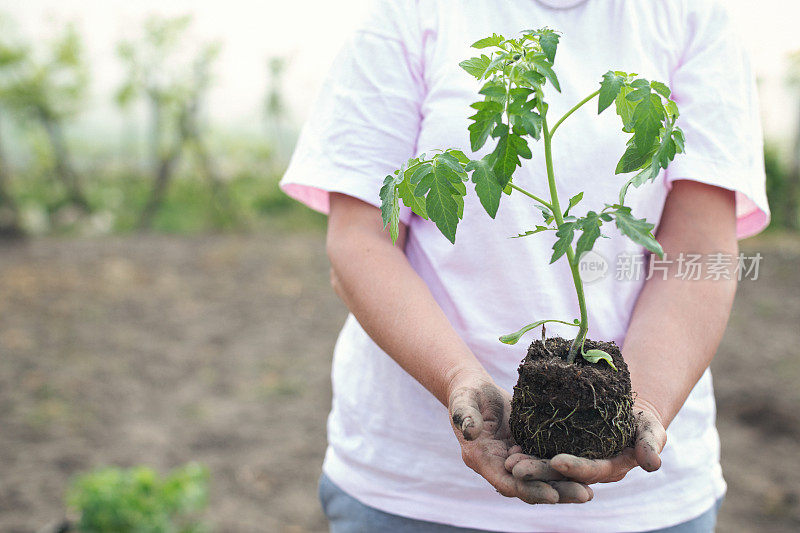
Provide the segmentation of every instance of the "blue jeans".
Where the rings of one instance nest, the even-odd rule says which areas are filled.
[[[319,481],[319,496],[323,510],[329,522],[330,533],[380,533],[384,532],[401,533],[491,533],[483,530],[464,528],[412,519],[387,513],[365,505],[349,495],[332,482],[324,473]],[[722,498],[715,505],[699,517],[677,525],[657,530],[650,533],[714,533],[717,515]]]

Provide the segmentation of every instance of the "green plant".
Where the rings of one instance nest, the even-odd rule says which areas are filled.
[[[78,531],[89,533],[186,533],[205,531],[204,527],[195,516],[206,507],[208,496],[208,473],[206,468],[196,464],[189,464],[172,472],[164,478],[148,467],[139,466],[128,469],[104,468],[78,477],[67,492],[67,503],[81,515],[77,525]]]
[[[579,265],[580,255],[592,249],[601,232],[602,224],[613,221],[624,235],[661,257],[664,252],[652,233],[653,224],[634,217],[625,201],[628,189],[654,180],[676,155],[684,151],[684,135],[676,125],[679,111],[666,84],[611,70],[603,75],[600,88],[579,102],[550,127],[544,89],[547,83],[560,92],[559,81],[553,68],[560,36],[555,30],[544,29],[523,31],[520,37],[508,39],[496,34],[477,41],[472,48],[491,50],[460,63],[463,69],[478,80],[485,82],[479,92],[484,98],[470,106],[477,112],[470,117],[469,135],[472,152],[480,150],[490,137],[497,141],[494,150],[479,160],[472,160],[459,150],[450,149],[410,159],[401,169],[386,177],[380,193],[382,218],[394,242],[398,237],[400,200],[420,217],[433,221],[444,236],[454,243],[458,222],[462,219],[467,182],[471,181],[482,205],[491,218],[495,218],[503,194],[520,193],[530,198],[543,215],[544,223],[517,236],[522,237],[553,230],[556,238],[550,263],[566,257],[570,267],[580,309],[580,318],[570,322],[552,319],[537,321],[499,340],[514,345],[524,333],[551,321],[578,327],[578,332],[565,359],[572,364],[579,352],[589,363],[604,360],[613,367],[612,357],[603,350],[584,350],[588,326],[588,314]],[[580,218],[570,213],[583,198],[582,192],[570,198],[566,209],[562,209],[557,189],[552,156],[552,143],[557,130],[570,116],[597,97],[599,114],[614,104],[623,124],[623,131],[632,135],[616,169],[617,174],[636,173],[622,184],[617,203],[607,204],[600,212],[590,211]],[[526,138],[543,141],[550,200],[538,197],[513,182],[513,175],[521,160],[533,157]]]

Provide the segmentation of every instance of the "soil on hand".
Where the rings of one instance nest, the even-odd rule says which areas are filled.
[[[513,436],[525,453],[547,459],[561,453],[566,453],[592,459],[607,458],[617,455],[632,442],[634,432],[633,403],[629,370],[616,344],[586,340],[585,349],[601,349],[612,356],[616,372],[604,361],[590,363],[579,356],[572,365],[565,361],[571,342],[559,337],[531,343],[525,358],[519,368],[519,379],[514,391],[510,424]]]

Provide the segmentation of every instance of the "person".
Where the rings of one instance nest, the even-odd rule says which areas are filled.
[[[711,531],[726,487],[721,473],[712,381],[708,368],[726,326],[736,287],[736,277],[692,280],[679,275],[680,261],[669,262],[669,275],[650,275],[643,249],[610,227],[594,249],[610,266],[606,276],[586,286],[592,339],[613,340],[623,348],[636,396],[637,430],[635,447],[608,461],[561,455],[546,461],[523,455],[509,435],[509,399],[525,349],[499,344],[497,337],[541,317],[575,317],[578,305],[565,261],[548,266],[552,242],[545,238],[508,239],[541,223],[541,214],[519,195],[504,197],[495,221],[485,215],[474,192],[467,195],[455,245],[451,245],[432,223],[403,208],[399,243],[393,246],[377,209],[382,179],[412,156],[437,148],[458,148],[470,154],[466,119],[480,87],[457,63],[475,55],[470,43],[495,32],[507,36],[546,26],[563,33],[555,63],[562,91],[547,90],[551,116],[558,117],[595,88],[606,70],[622,70],[669,83],[681,112],[678,124],[686,134],[686,150],[654,184],[633,190],[628,198],[634,214],[657,223],[656,235],[670,259],[689,253],[737,258],[737,239],[758,233],[769,221],[755,79],[723,5],[715,0],[666,0],[658,3],[623,0],[510,0],[502,2],[443,0],[377,0],[336,60],[305,126],[280,187],[289,195],[329,215],[327,241],[333,287],[350,310],[335,347],[332,370],[333,398],[320,494],[332,533],[387,531],[396,532],[504,531],[513,532]],[[584,107],[562,126],[552,155],[562,198],[584,191],[583,210],[599,209],[616,198],[623,177],[613,174],[627,137],[612,110],[600,115]],[[514,182],[540,196],[548,195],[542,147],[530,144],[535,156],[516,171]],[[619,260],[641,257],[641,276],[617,275]],[[571,331],[552,326],[547,333],[568,337]]]

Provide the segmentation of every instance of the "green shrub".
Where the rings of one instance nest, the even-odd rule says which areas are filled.
[[[79,513],[80,517],[76,530],[86,533],[192,533],[208,530],[199,520],[197,515],[207,506],[208,492],[208,472],[205,467],[195,464],[189,464],[163,477],[149,467],[139,466],[128,469],[103,468],[78,477],[67,492],[67,504]]]

